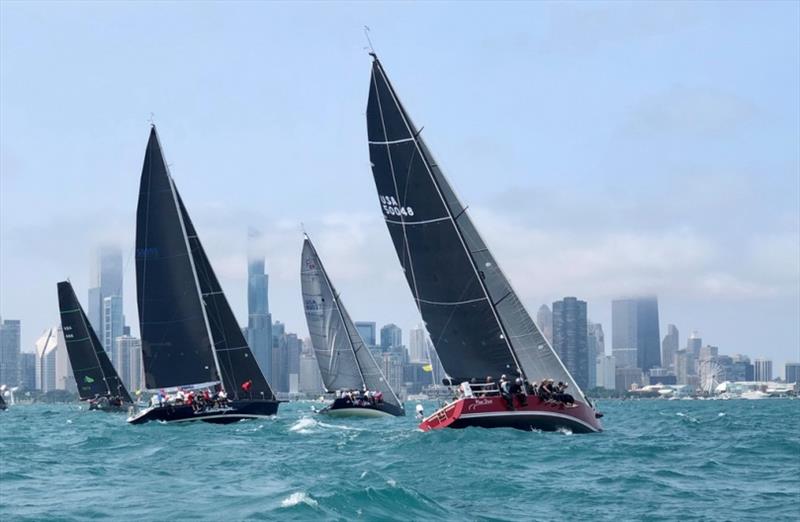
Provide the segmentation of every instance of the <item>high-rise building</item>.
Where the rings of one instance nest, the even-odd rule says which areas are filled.
[[[773,376],[772,361],[768,359],[758,358],[753,361],[754,369],[754,380],[758,382],[766,382],[771,381]]]
[[[394,347],[402,346],[402,329],[394,324],[387,324],[382,327],[380,331],[380,345],[382,350],[385,351],[389,350]]]
[[[123,382],[129,391],[134,391],[143,387],[143,375],[141,359],[141,339],[127,335],[123,335],[115,338],[114,359],[114,365]]]
[[[787,362],[785,365],[785,383],[800,383],[800,363],[794,362]]]
[[[299,363],[300,368],[299,385],[299,389],[300,393],[315,394],[323,393],[324,388],[319,368],[312,350],[308,352],[304,352],[301,356]]]
[[[62,332],[60,326],[47,329],[36,342],[36,388],[44,392],[56,390],[67,390],[72,391],[76,388]]]
[[[142,352],[141,339],[124,335],[123,338],[128,345],[126,350],[128,354],[129,365],[128,366],[130,380],[126,382],[130,391],[141,390],[145,388],[145,384],[144,369],[142,361]]]
[[[124,318],[122,312],[122,297],[118,295],[113,295],[103,298],[102,341],[103,345],[110,358],[112,363],[119,364],[115,356],[115,343],[117,338],[123,335],[124,329]]]
[[[660,340],[658,310],[658,302],[655,296],[646,297],[619,299],[612,301],[612,352],[617,359],[617,365],[621,368],[637,367],[644,371],[661,366]]]
[[[638,368],[621,368],[617,367],[615,374],[615,389],[622,392],[630,390],[634,384],[638,386],[642,384],[643,378],[643,372]]]
[[[368,347],[373,348],[376,346],[376,323],[368,321],[356,321],[354,324],[357,330]]]
[[[698,359],[701,361],[715,360],[719,355],[719,348],[715,346],[707,345],[701,347],[699,353]]]
[[[702,346],[702,339],[696,330],[692,332],[687,340],[687,345],[686,349],[694,358],[699,358],[700,354],[700,350]]]
[[[597,362],[597,357],[605,355],[604,332],[601,324],[597,323],[587,322],[587,347],[589,370],[589,381],[588,388],[593,388],[598,386]]]
[[[695,367],[694,363],[696,359],[689,350],[684,349],[676,351],[675,358],[674,372],[678,384],[685,385],[690,384],[691,380],[691,376],[695,375]]]
[[[616,366],[615,357],[612,355],[598,355],[596,362],[597,387],[604,388],[608,390],[614,390],[616,387]]]
[[[421,324],[410,330],[408,357],[411,362],[419,362],[428,360],[426,333],[425,329]]]
[[[734,382],[738,381],[748,381],[746,382],[754,381],[754,367],[749,358],[746,355],[736,354],[732,357],[732,361],[731,376],[727,379]]]
[[[35,353],[29,352],[21,352],[20,357],[20,389],[27,391],[31,391],[36,390],[36,362],[37,358]]]
[[[119,308],[114,310],[118,315],[114,315],[114,320],[124,325],[124,312],[122,307],[123,297],[123,266],[121,248],[111,245],[103,245],[98,248],[95,262],[92,267],[90,279],[93,285],[89,290],[89,320],[95,330],[100,336],[100,340],[107,352],[112,354],[114,345],[114,338],[108,339],[102,334],[105,330],[104,322],[105,316],[105,298],[117,296],[119,300]]]
[[[4,320],[0,319],[0,385],[16,386],[20,384],[20,364],[21,342],[21,322],[18,320]]]
[[[579,387],[586,390],[589,386],[589,369],[587,313],[587,303],[574,297],[566,297],[562,300],[554,302],[552,310],[553,320],[553,347]]]
[[[264,375],[268,377],[272,375],[272,353],[273,345],[272,318],[269,309],[268,293],[269,289],[269,277],[265,270],[265,258],[260,252],[257,239],[261,236],[258,231],[251,229],[249,233],[248,254],[248,324],[246,338],[256,360]]]
[[[544,336],[551,345],[553,344],[553,317],[550,308],[545,304],[540,306],[537,312],[536,323]]]
[[[377,361],[390,387],[399,395],[404,395],[403,391],[405,388],[403,378],[403,365],[404,363],[402,355],[395,352],[384,352],[381,359]]]
[[[664,368],[674,370],[675,362],[675,355],[679,348],[679,332],[676,326],[670,323],[667,327],[667,333],[664,337],[661,344],[662,356],[661,363]]]

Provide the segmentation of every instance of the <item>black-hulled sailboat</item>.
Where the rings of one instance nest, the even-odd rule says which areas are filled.
[[[301,283],[304,308],[311,339],[324,384],[327,392],[335,392],[337,396],[332,404],[320,411],[332,416],[369,417],[405,415],[403,406],[384,376],[369,349],[356,328],[332,284],[310,239],[306,236],[304,241],[301,259]]]
[[[57,287],[61,324],[70,363],[77,386],[79,396],[82,401],[88,401],[89,410],[122,411],[133,402],[123,382],[116,371],[81,306],[70,281],[57,282]]]
[[[424,419],[420,426],[424,430],[473,426],[550,430],[566,428],[576,432],[601,431],[599,416],[533,321],[474,226],[472,221],[425,144],[401,103],[378,58],[373,54],[373,61],[367,111],[368,140],[373,175],[385,220],[408,283],[440,360],[453,382],[460,383],[460,397]],[[471,386],[470,381],[484,382],[491,375],[496,382],[504,374],[534,383],[549,379],[566,383],[574,398],[574,404],[542,399],[535,395],[514,397],[510,404],[490,387]]]
[[[136,252],[137,295],[146,386],[149,390],[184,389],[211,392],[212,400],[191,403],[159,403],[130,417],[127,422],[137,424],[149,421],[176,422],[199,420],[216,423],[231,423],[242,419],[264,417],[276,414],[279,403],[257,363],[241,331],[208,259],[167,167],[154,125],[150,133],[142,173],[137,211]]]

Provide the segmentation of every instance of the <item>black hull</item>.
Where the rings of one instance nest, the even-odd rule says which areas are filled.
[[[391,416],[405,416],[404,409],[385,402],[374,405],[357,405],[344,399],[337,399],[331,404],[318,412],[322,414],[329,414],[333,416],[368,417],[376,417],[388,415]]]
[[[244,400],[240,401],[232,401],[226,408],[214,408],[196,412],[190,405],[171,405],[154,408],[148,408],[130,416],[127,421],[131,424],[142,424],[152,421],[156,421],[168,423],[200,421],[217,424],[227,424],[246,419],[261,418],[268,417],[276,414],[278,409],[279,401],[254,401]]]

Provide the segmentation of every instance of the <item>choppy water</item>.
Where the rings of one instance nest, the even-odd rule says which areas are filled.
[[[123,415],[84,411],[77,405],[20,405],[0,414],[0,520],[74,520],[112,518],[122,520],[436,520],[797,520],[800,516],[800,400],[724,401],[651,401],[602,401],[606,431],[600,434],[581,435],[474,429],[419,433],[412,417],[382,420],[332,420],[312,415],[308,403],[283,404],[275,420],[246,421],[226,426],[202,424],[126,426]]]

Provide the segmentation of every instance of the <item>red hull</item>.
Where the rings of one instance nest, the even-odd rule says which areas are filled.
[[[576,402],[574,407],[544,402],[537,397],[528,397],[527,405],[523,407],[515,398],[514,409],[508,408],[504,399],[498,396],[478,398],[465,398],[459,399],[441,408],[422,421],[419,427],[424,431],[446,428],[463,428],[473,426],[488,428],[505,427],[527,430],[555,431],[561,429],[568,429],[574,433],[602,432],[602,427],[594,409],[583,403]]]

